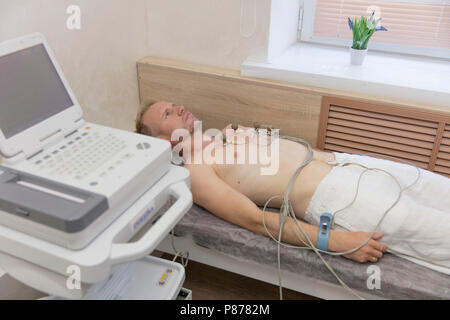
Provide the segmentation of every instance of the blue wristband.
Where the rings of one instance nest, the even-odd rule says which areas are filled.
[[[333,215],[332,217],[331,213],[326,212],[321,215],[320,220],[318,233],[317,248],[323,251],[328,251],[328,243],[331,226]]]

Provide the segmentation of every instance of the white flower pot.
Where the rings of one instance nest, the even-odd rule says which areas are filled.
[[[352,65],[362,65],[368,50],[367,48],[364,50],[357,50],[350,47],[350,61]]]

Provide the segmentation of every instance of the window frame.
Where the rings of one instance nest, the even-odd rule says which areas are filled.
[[[351,40],[313,36],[314,29],[314,25],[316,4],[316,0],[303,0],[303,3],[300,8],[301,21],[301,25],[299,25],[299,34],[298,41],[311,43],[324,44],[342,47],[351,47]],[[369,41],[369,50],[380,51],[392,53],[396,53],[429,57],[445,59],[450,60],[450,49],[435,48],[429,47],[423,47],[403,45],[375,42]],[[415,0],[407,0],[411,2]]]

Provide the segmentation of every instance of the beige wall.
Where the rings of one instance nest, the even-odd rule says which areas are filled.
[[[59,62],[85,113],[85,118],[90,121],[124,129],[132,129],[138,103],[138,90],[136,70],[136,60],[149,55],[171,58],[229,68],[239,69],[242,62],[249,54],[264,53],[267,46],[267,35],[270,7],[270,0],[83,0],[0,0],[0,41],[38,31],[46,36]],[[69,31],[66,27],[66,8],[72,4],[80,5],[82,11],[81,22],[81,30]],[[241,26],[241,12],[243,17]]]
[[[43,33],[47,38],[73,90],[84,110],[86,119],[107,125],[126,129],[131,127],[132,120],[135,116],[138,100],[138,94],[135,61],[146,54],[145,33],[145,0],[133,0],[134,5],[128,5],[122,0],[85,0],[81,1],[67,0],[0,0],[0,40],[4,40],[36,31]],[[69,31],[66,27],[66,9],[71,3],[80,5],[82,12],[82,28],[78,31]]]
[[[250,55],[264,60],[267,55],[271,0],[148,0],[148,36],[149,56],[162,57],[239,70],[242,62]]]

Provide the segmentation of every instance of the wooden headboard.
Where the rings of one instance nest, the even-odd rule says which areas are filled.
[[[412,162],[419,167],[450,176],[450,115],[431,110],[417,110],[409,108],[381,104],[367,103],[352,100],[329,97],[323,97],[318,135],[317,147],[325,150],[352,153],[360,153],[369,152],[394,157]]]
[[[441,107],[364,95],[270,80],[242,77],[237,70],[224,69],[180,61],[151,57],[147,57],[137,61],[140,101],[166,100],[183,105],[201,119],[204,130],[211,128],[221,129],[230,123],[237,121],[242,125],[251,126],[256,122],[262,125],[269,124],[281,129],[281,134],[304,138],[315,148],[347,152],[371,152],[390,155],[412,161],[419,166],[450,175],[450,108]]]
[[[245,126],[251,127],[256,122],[262,125],[271,125],[275,128],[281,128],[280,134],[302,137],[314,144],[317,137],[321,100],[321,95],[311,90],[305,90],[295,86],[255,79],[241,77],[238,71],[158,58],[149,57],[138,61],[138,71],[140,95],[141,101],[152,100],[162,100],[184,105],[190,111],[202,120],[203,129],[215,128],[222,129],[227,125],[236,121]]]

